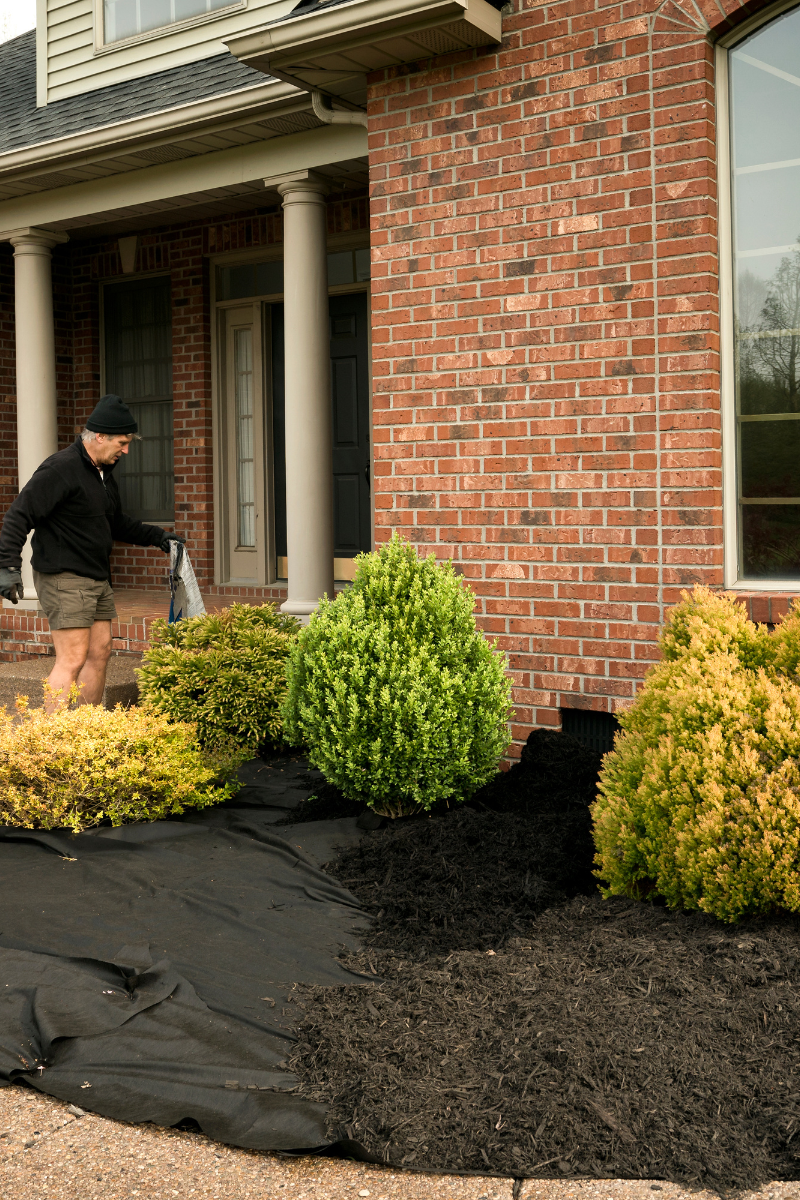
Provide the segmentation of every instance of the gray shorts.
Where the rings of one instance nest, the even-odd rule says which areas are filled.
[[[108,581],[99,581],[68,572],[44,575],[34,570],[33,577],[40,605],[48,620],[51,631],[74,628],[90,628],[97,621],[112,621],[117,618],[112,589]]]

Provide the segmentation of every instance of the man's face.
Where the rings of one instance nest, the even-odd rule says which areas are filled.
[[[123,454],[128,454],[129,446],[133,439],[133,434],[111,435],[98,433],[88,447],[91,456],[97,466],[109,466],[115,464]]]

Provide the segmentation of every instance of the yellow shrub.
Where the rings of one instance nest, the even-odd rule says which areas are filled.
[[[593,808],[598,875],[605,884],[604,894],[661,894],[670,906],[703,910],[727,921],[777,908],[800,911],[800,683],[797,672],[800,642],[800,610],[796,610],[773,634],[749,621],[735,599],[697,587],[673,612],[660,640],[664,659],[651,670],[632,708],[619,716],[622,730],[604,761],[599,796]]]
[[[0,824],[45,829],[65,827],[79,832],[108,818],[114,826],[133,821],[152,820],[180,813],[186,808],[200,808],[224,800],[236,790],[236,783],[219,784],[220,776],[232,774],[238,764],[236,758],[213,758],[199,748],[193,725],[175,723],[146,709],[107,709],[91,705],[60,709],[50,717],[41,709],[29,710],[25,701],[18,702],[19,716],[17,723],[5,708],[0,708]]]

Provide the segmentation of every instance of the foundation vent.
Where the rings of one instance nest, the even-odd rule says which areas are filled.
[[[613,749],[614,735],[620,728],[617,718],[612,714],[587,710],[561,709],[562,731],[572,736],[586,747],[596,753],[606,753]]]

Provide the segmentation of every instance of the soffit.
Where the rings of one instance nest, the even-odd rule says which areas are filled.
[[[341,0],[311,4],[301,4],[288,16],[261,29],[231,40],[227,46],[242,62],[276,78],[328,93],[350,106],[366,106],[366,75],[372,71],[449,53],[487,46],[501,40],[501,15],[496,0]]]
[[[4,170],[0,155],[0,200],[29,195],[139,170],[153,165],[164,164],[249,144],[267,141],[326,127],[315,117],[305,94],[292,103],[286,98],[276,104],[264,104],[261,111],[235,114],[223,121],[198,122],[196,132],[180,128],[149,137],[131,128],[127,137],[119,137],[116,144],[85,152],[63,153],[60,159],[54,153],[50,161],[44,159],[36,166]]]

